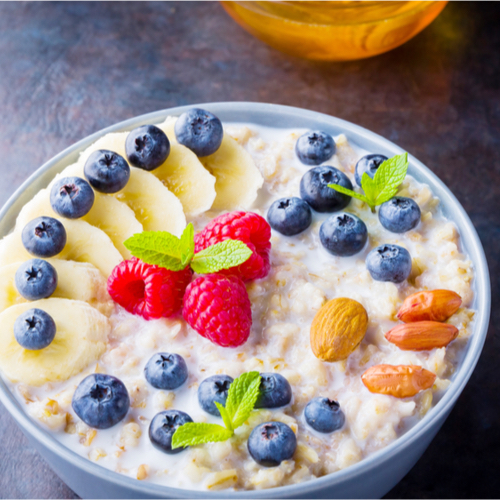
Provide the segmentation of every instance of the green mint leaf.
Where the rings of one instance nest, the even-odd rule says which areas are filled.
[[[222,419],[227,429],[232,432],[234,431],[231,417],[229,416],[228,412],[225,407],[221,404],[215,401],[214,403],[219,411]]]
[[[335,184],[328,184],[328,188],[329,187],[339,192],[358,199],[364,202],[368,203],[367,197],[360,193],[358,193],[342,186]]]
[[[361,186],[365,194],[367,201],[368,205],[373,209],[375,205],[375,201],[378,195],[378,189],[376,184],[374,180],[365,172],[364,172],[362,176],[361,182]]]
[[[194,247],[195,249],[194,240],[194,228],[192,223],[189,223],[184,230],[180,238],[180,243],[181,261],[185,268],[191,261],[194,255]]]
[[[190,422],[178,427],[172,438],[172,449],[176,448],[190,446],[212,442],[224,441],[232,437],[233,432],[217,424]]]
[[[129,238],[124,242],[125,247],[136,257],[148,264],[157,265],[173,271],[179,271],[184,269],[180,248],[180,241],[176,236],[164,231],[147,231],[141,233],[135,234]]]
[[[253,371],[242,374],[232,382],[229,389],[226,404],[226,409],[228,414],[232,421],[232,425],[235,430],[246,421],[253,410],[260,392],[260,388],[261,378],[259,372]]]
[[[378,188],[379,192],[376,199],[376,204],[379,205],[391,199],[396,194],[399,187],[403,181],[407,173],[408,165],[408,153],[403,153],[405,154],[395,156],[383,162],[379,167],[374,177],[374,180]]]
[[[212,273],[240,265],[250,258],[252,251],[242,241],[229,239],[211,246],[195,254],[191,263],[191,267],[196,273],[201,274]]]

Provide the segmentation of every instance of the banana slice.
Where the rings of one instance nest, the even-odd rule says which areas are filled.
[[[88,214],[87,214],[79,220],[83,220],[105,232],[110,238],[114,245],[125,259],[129,259],[132,255],[125,247],[123,242],[134,234],[142,232],[143,230],[142,224],[137,220],[133,211],[125,204],[110,196],[95,192],[95,199],[94,204]],[[43,189],[36,194],[35,197],[26,204],[21,211],[17,219],[17,227],[21,230],[28,222],[41,215],[53,217],[59,217],[53,210],[50,203],[50,189]],[[58,176],[53,182],[60,177]]]
[[[13,306],[0,313],[0,323],[2,327],[0,331],[0,367],[8,378],[13,382],[22,382],[30,385],[39,386],[47,382],[53,382],[66,380],[80,372],[97,359],[104,353],[107,343],[107,338],[111,328],[108,319],[94,308],[84,302],[58,298],[51,298]],[[52,343],[44,349],[37,351],[30,351],[23,348],[17,343],[13,333],[14,324],[19,315],[32,308],[39,308],[51,315],[56,324],[56,335]]]
[[[178,197],[182,204],[184,211],[188,217],[194,217],[210,209],[216,197],[216,192],[215,188],[216,178],[208,172],[195,154],[189,149],[177,142],[174,130],[176,118],[171,117],[157,127],[164,131],[169,139],[171,147],[169,157],[161,166],[151,172],[170,190]]]
[[[73,220],[56,217],[65,227],[67,235],[67,242],[62,252],[57,255],[58,259],[92,263],[107,279],[114,267],[124,259],[120,254],[106,233],[82,220]],[[22,227],[16,227],[15,231],[4,238],[0,242],[0,266],[30,259],[34,257],[28,253],[22,244],[21,235]]]
[[[54,259],[45,259],[54,266],[58,275],[58,286],[51,297],[84,301],[96,308],[103,314],[108,315],[112,312],[113,306],[106,287],[106,280],[99,270],[91,264],[86,263]],[[0,301],[0,312],[14,305],[29,302],[19,294],[15,285],[15,274],[21,262],[11,264],[0,267]]]

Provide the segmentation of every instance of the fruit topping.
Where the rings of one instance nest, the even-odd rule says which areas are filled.
[[[173,390],[182,386],[187,379],[188,375],[187,365],[183,357],[177,354],[161,352],[152,356],[146,365],[144,370],[146,379],[152,386],[158,389],[169,390]]]
[[[52,317],[47,313],[40,309],[35,308],[27,311],[18,316],[14,324],[14,335],[19,345],[25,349],[34,351],[44,349],[52,343],[56,334],[56,325]]]
[[[388,331],[385,335],[386,339],[403,350],[412,350],[417,351],[445,347],[458,336],[458,329],[452,325],[434,321],[420,321],[414,323],[400,324]]]
[[[346,359],[356,348],[364,338],[368,325],[368,316],[364,307],[357,301],[347,298],[337,298],[326,302],[316,314],[310,327],[310,338],[311,348],[315,356],[323,361],[334,362]]]
[[[43,216],[32,220],[23,228],[22,235],[22,242],[27,251],[31,254],[38,257],[52,257],[60,253],[65,247],[67,238],[66,231],[62,223],[56,219]]]
[[[413,199],[402,197],[395,197],[380,206],[378,214],[379,220],[383,227],[394,233],[403,233],[413,229],[417,226],[420,221],[421,213],[419,206]]]
[[[429,389],[435,383],[436,375],[429,371],[419,366],[411,365],[394,365],[380,364],[372,367],[365,371],[361,377],[363,384],[367,387],[370,392],[388,395],[400,398],[412,397],[422,390]]]
[[[306,165],[319,165],[332,157],[336,150],[336,145],[331,135],[321,131],[311,131],[302,135],[296,142],[295,150],[298,157],[301,162]]]
[[[17,270],[15,276],[15,284],[19,294],[29,301],[37,300],[49,297],[53,294],[57,286],[58,280],[57,270],[47,261],[40,259],[31,259],[21,264]]]
[[[339,185],[347,189],[352,190],[353,186],[349,178],[342,171],[330,166],[320,166],[311,169],[305,173],[300,182],[300,195],[316,212],[334,212],[342,210],[347,207],[351,199],[350,196],[336,191],[328,186],[333,184]]]
[[[127,414],[130,404],[130,399],[126,388],[122,381],[113,376],[105,374],[94,373],[83,379],[75,390],[72,401],[72,406],[75,412],[81,420],[91,427],[98,429],[107,429],[119,423]]]
[[[367,242],[368,236],[367,228],[364,222],[358,217],[349,213],[339,213],[331,216],[322,223],[319,234],[322,245],[332,254],[336,256],[351,256],[362,250]]]
[[[366,266],[373,279],[377,281],[387,281],[395,283],[400,283],[407,279],[410,274],[412,266],[412,260],[410,254],[406,249],[394,244],[384,244],[370,251],[366,259]]]
[[[194,422],[189,415],[179,410],[168,410],[158,413],[152,420],[149,429],[149,437],[153,445],[158,449],[169,454],[175,454],[183,451],[186,447],[180,447],[172,448],[172,438],[177,429],[188,422]]]
[[[126,154],[129,161],[133,166],[147,171],[151,171],[157,168],[165,162],[169,155],[170,151],[170,143],[165,133],[159,128],[153,125],[144,125],[131,131],[126,138],[125,145]]]
[[[271,247],[270,239],[271,235],[271,228],[265,219],[256,213],[250,212],[237,211],[220,215],[214,219],[199,233],[195,237],[195,251],[199,252],[208,247],[229,239],[238,240],[246,244],[252,252],[252,256],[241,265],[220,272],[226,274],[235,274],[239,276],[245,281],[266,277],[270,269],[269,255]]]
[[[191,150],[198,156],[202,157],[210,155],[216,152],[221,145],[224,133],[221,120],[208,111],[197,108],[193,108],[182,114],[175,123],[175,133],[177,141]]]
[[[286,236],[292,236],[300,233],[310,226],[312,219],[312,215],[310,207],[305,201],[297,197],[283,198],[274,202],[269,209],[267,215],[267,219],[272,229],[277,231]]]
[[[362,182],[361,184],[363,174],[365,173],[373,179],[378,169],[382,163],[388,159],[386,156],[379,154],[370,154],[361,158],[357,163],[355,169],[355,180],[358,186],[362,187]]]
[[[455,292],[448,290],[435,290],[431,291],[424,291],[415,293],[407,297],[403,303],[397,315],[399,319],[406,323],[421,321],[445,321],[451,317],[459,308],[462,302],[461,297]]]
[[[92,187],[99,192],[106,193],[116,193],[125,187],[130,177],[130,167],[124,158],[117,153],[107,150],[96,150],[88,158],[84,167],[84,175]]]
[[[220,417],[220,412],[215,403],[218,403],[225,406],[230,386],[233,382],[233,378],[227,375],[222,374],[220,375],[214,375],[203,380],[199,386],[198,391],[198,400],[201,408],[209,414]]]
[[[242,345],[249,337],[252,322],[250,301],[243,281],[235,275],[207,274],[198,277],[188,285],[184,298],[183,315],[188,324],[202,336],[216,344],[225,347],[236,347]]]
[[[267,467],[274,467],[279,465],[282,461],[291,459],[294,455],[297,444],[296,436],[289,426],[281,422],[265,422],[254,428],[251,433],[247,444],[249,453],[258,464]]]
[[[338,403],[325,397],[317,397],[310,401],[306,406],[304,412],[304,416],[307,424],[318,432],[325,433],[331,433],[342,428],[345,422],[345,416]]]
[[[94,203],[95,196],[92,188],[86,180],[78,177],[65,177],[56,180],[52,186],[50,194],[50,202],[53,209],[56,213],[63,217],[71,219],[77,219],[83,217],[90,211]]]
[[[255,405],[255,408],[277,408],[285,406],[291,402],[292,394],[292,389],[287,379],[278,373],[261,373],[260,394]]]
[[[181,310],[184,293],[192,277],[192,271],[188,267],[179,271],[172,271],[158,266],[147,264],[136,258],[133,258],[122,262],[115,267],[108,279],[107,288],[112,299],[133,314],[140,315],[146,319],[155,319],[172,316]]]

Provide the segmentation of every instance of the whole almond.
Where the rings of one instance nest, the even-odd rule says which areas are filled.
[[[458,329],[454,326],[449,324],[432,321],[421,321],[414,323],[401,324],[388,331],[385,335],[387,340],[403,350],[429,350],[446,346],[458,336]]]
[[[368,316],[363,306],[355,300],[347,298],[336,298],[325,303],[317,313],[312,322],[310,332],[310,341],[312,350],[316,357],[324,361],[333,362],[346,359],[356,348],[365,336],[368,323]]]
[[[370,392],[394,396],[400,398],[412,397],[422,390],[432,387],[436,378],[435,374],[419,366],[411,365],[390,365],[382,364],[371,367],[362,374],[362,381]]]
[[[434,290],[432,291],[426,291],[418,292],[407,297],[403,303],[397,315],[399,319],[406,323],[410,323],[420,321],[445,321],[451,317],[458,309],[462,302],[461,297],[453,291],[447,290]]]

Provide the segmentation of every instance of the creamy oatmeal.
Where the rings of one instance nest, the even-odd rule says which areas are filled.
[[[344,469],[391,443],[424,416],[446,390],[459,364],[473,324],[473,270],[470,259],[461,252],[460,238],[454,223],[442,216],[438,200],[427,186],[407,175],[397,194],[415,199],[421,209],[421,221],[415,229],[401,234],[391,233],[380,224],[377,216],[360,200],[352,199],[345,211],[361,217],[368,229],[368,242],[364,249],[352,257],[334,257],[323,248],[319,239],[319,226],[330,214],[313,213],[313,224],[300,235],[288,237],[272,231],[271,270],[266,278],[247,283],[253,323],[248,342],[234,349],[220,347],[201,337],[179,317],[146,321],[113,304],[105,291],[105,269],[92,283],[93,292],[81,297],[109,317],[109,336],[101,356],[79,373],[62,382],[49,382],[38,387],[22,382],[8,384],[29,413],[67,447],[102,466],[140,480],[188,489],[260,489],[299,483]],[[174,408],[188,413],[195,422],[221,422],[203,411],[197,401],[197,387],[204,378],[216,374],[227,374],[235,378],[250,370],[281,373],[290,383],[293,393],[291,404],[283,408],[256,410],[231,440],[193,447],[173,456],[153,448],[147,434],[150,421],[159,411]],[[293,147],[304,130],[275,129],[253,125],[225,124],[225,132],[250,154],[264,180],[256,200],[248,209],[265,217],[269,206],[280,197],[298,196],[301,177],[309,168],[298,161]],[[383,336],[399,322],[396,315],[404,299],[415,291],[445,289],[458,293],[463,304],[448,322],[459,329],[458,337],[449,346],[427,351],[402,351]],[[310,347],[310,327],[316,313],[330,298],[350,297],[363,305],[368,315],[368,329],[363,341],[346,360],[327,364],[315,357]],[[70,405],[74,391],[83,378],[93,372],[112,374],[124,382],[131,398],[131,408],[122,423],[105,430],[92,429],[78,418]],[[437,376],[433,387],[405,399],[369,392],[360,379],[367,368],[380,364],[422,366]],[[298,437],[294,458],[269,469],[258,465],[249,455],[246,441],[256,424],[273,420],[288,424]],[[370,250],[387,242],[407,248],[413,261],[410,277],[401,284],[374,281],[364,263]],[[157,352],[179,353],[186,360],[189,374],[186,384],[174,391],[157,390],[147,383],[143,373],[146,362]],[[343,428],[330,434],[314,432],[304,421],[303,408],[313,397],[324,396],[339,402],[347,420]],[[353,179],[356,160],[367,154],[342,135],[334,137],[338,151],[326,164],[334,166]],[[222,208],[187,217],[198,231],[226,209]],[[5,279],[5,287],[13,285]]]

